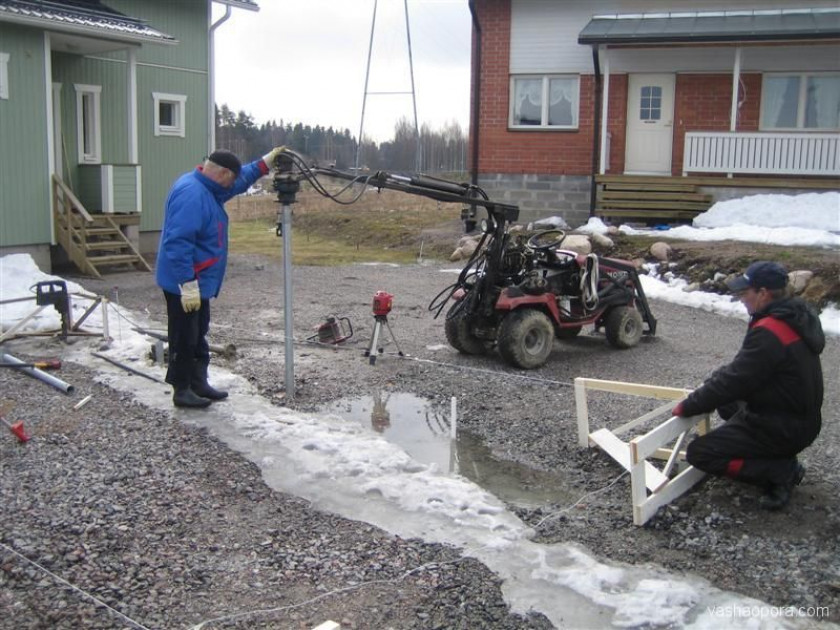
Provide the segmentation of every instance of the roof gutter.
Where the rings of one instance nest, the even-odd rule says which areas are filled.
[[[600,132],[601,124],[600,120],[601,112],[602,86],[602,79],[600,67],[599,47],[596,45],[592,45],[592,54],[594,69],[594,77],[595,81],[594,92],[593,130],[592,134],[593,138],[590,193],[590,201],[589,216],[594,217],[595,213],[597,194],[596,174],[599,170],[598,166],[600,161]]]
[[[208,135],[207,156],[215,150],[215,53],[215,31],[226,21],[230,18],[232,11],[231,5],[225,4],[225,13],[221,18],[211,25],[209,29],[208,46],[208,61],[209,65],[208,80]],[[212,0],[210,1],[209,6],[212,15]]]
[[[475,0],[469,0],[469,9],[471,14],[475,47],[475,54],[473,60],[473,100],[470,121],[471,151],[471,182],[473,186],[478,186],[479,162],[479,147],[481,76],[482,46],[482,30],[475,7]]]

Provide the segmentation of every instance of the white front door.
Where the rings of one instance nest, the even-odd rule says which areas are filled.
[[[630,74],[628,84],[628,104],[625,167],[625,174],[647,174],[670,175],[673,137],[673,121],[675,78],[674,74]]]

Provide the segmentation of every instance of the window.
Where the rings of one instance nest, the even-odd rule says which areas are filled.
[[[764,75],[762,88],[761,129],[784,129],[835,130],[840,128],[840,75],[822,74],[793,74],[777,75]]]
[[[185,137],[185,105],[187,98],[185,95],[170,94],[156,92],[152,94],[154,102],[154,136],[170,136]]]
[[[512,78],[511,89],[512,98],[510,116],[510,127],[515,128],[527,128],[531,127],[561,129],[576,129],[578,125],[578,110],[579,76],[549,76],[521,76]]]
[[[8,62],[10,57],[9,53],[0,52],[0,99],[9,99],[8,71]]]
[[[641,88],[640,101],[640,120],[647,121],[647,120],[656,121],[661,120],[662,96],[662,86],[644,86]]]
[[[101,131],[100,104],[101,86],[75,84],[76,101],[78,159],[79,163],[97,164],[101,162]]]

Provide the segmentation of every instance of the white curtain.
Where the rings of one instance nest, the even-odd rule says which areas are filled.
[[[535,79],[515,79],[514,84],[514,106],[513,125],[542,125],[542,78]]]
[[[559,126],[572,127],[577,125],[578,97],[577,93],[578,81],[573,78],[551,78],[549,82],[549,116],[548,125],[553,126]]]

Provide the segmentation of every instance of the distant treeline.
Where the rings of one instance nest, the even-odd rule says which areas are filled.
[[[246,159],[253,159],[268,152],[272,147],[283,145],[314,160],[323,166],[333,166],[340,169],[356,167],[358,143],[356,138],[349,129],[339,130],[282,121],[257,124],[252,116],[241,110],[235,114],[224,104],[216,107],[216,147],[229,149]],[[420,129],[420,142],[419,153],[414,126],[403,117],[395,126],[393,140],[377,144],[366,137],[358,156],[358,166],[365,169],[407,172],[442,173],[461,173],[467,170],[467,136],[456,121],[441,130],[433,130],[425,123]]]

